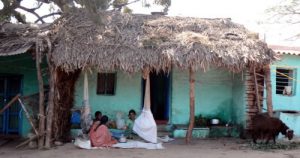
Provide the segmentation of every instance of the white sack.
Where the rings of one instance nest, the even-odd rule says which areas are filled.
[[[150,109],[143,109],[142,113],[138,116],[134,122],[133,129],[134,132],[137,133],[140,137],[149,142],[153,143],[157,143],[157,128],[156,123],[153,117],[152,113]]]

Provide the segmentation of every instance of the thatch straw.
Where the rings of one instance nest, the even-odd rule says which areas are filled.
[[[146,67],[152,70],[162,70],[166,71],[170,70],[173,65],[183,69],[187,69],[191,67],[196,70],[200,68],[205,70],[212,65],[219,67],[225,67],[232,71],[240,71],[251,65],[261,66],[269,63],[275,59],[275,53],[271,50],[252,33],[248,31],[242,26],[234,23],[229,19],[207,19],[176,17],[169,17],[157,15],[136,15],[124,14],[117,12],[102,12],[98,14],[103,25],[94,22],[89,13],[83,10],[76,10],[72,12],[65,14],[52,25],[51,39],[53,43],[53,54],[52,59],[55,65],[67,71],[73,71],[78,69],[95,68],[101,71],[114,71],[119,70],[131,73],[134,72],[139,72]],[[4,52],[7,50],[1,49],[3,44],[1,39],[0,52]],[[27,43],[21,42],[22,49]],[[18,43],[7,40],[6,43]],[[8,48],[14,48],[16,46],[12,45]],[[33,43],[34,40],[25,40]]]
[[[43,25],[25,24],[14,24],[6,22],[4,22],[0,24],[0,56],[6,56],[20,54],[27,52],[32,46],[36,44],[36,43],[39,39],[39,34],[45,30],[47,28],[48,24]]]

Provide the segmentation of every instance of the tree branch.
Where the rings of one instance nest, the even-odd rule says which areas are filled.
[[[17,20],[17,21],[22,23],[25,24],[26,24],[26,20],[24,19],[20,13],[14,10],[13,11],[12,13],[13,15]]]
[[[32,10],[36,10],[40,8],[43,4],[42,2],[39,2],[39,5],[37,7],[30,9]]]
[[[38,2],[47,3],[47,4],[51,2],[50,0],[37,0]]]
[[[40,17],[33,23],[36,23],[43,20],[45,18],[56,15],[60,15],[63,13],[61,12],[53,12],[55,13],[51,13]]]
[[[40,19],[41,22],[44,23],[46,22],[42,19],[41,18],[34,10],[21,6],[19,6],[17,7],[23,10],[33,14],[34,15],[39,19]]]
[[[123,9],[121,8],[130,4],[136,3],[137,2],[141,0],[133,0],[135,1],[127,2],[128,3],[114,4],[112,3],[111,5],[116,9],[120,10]]]

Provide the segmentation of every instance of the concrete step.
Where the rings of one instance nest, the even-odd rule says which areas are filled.
[[[159,131],[157,134],[158,137],[163,137],[167,135],[170,136],[172,136],[172,132],[163,132]]]
[[[157,131],[162,131],[162,132],[166,131],[166,125],[157,125]]]

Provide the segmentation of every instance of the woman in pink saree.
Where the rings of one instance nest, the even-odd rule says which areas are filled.
[[[90,138],[92,147],[111,147],[112,145],[117,143],[117,141],[113,138],[112,137],[110,132],[107,126],[106,125],[108,121],[108,117],[104,115],[101,119],[99,124],[99,121],[95,122],[94,123],[91,128],[90,131]]]

